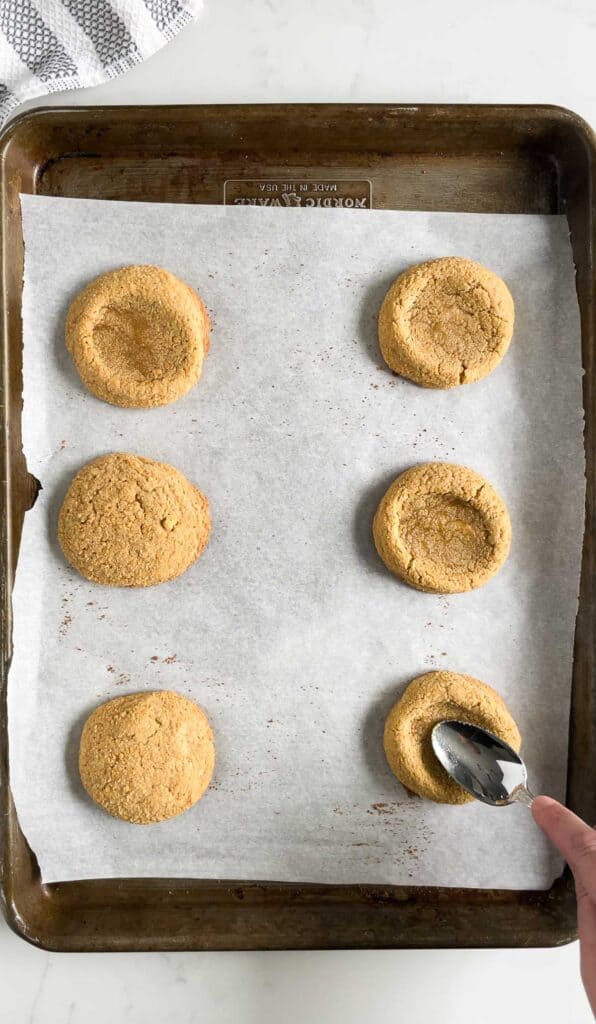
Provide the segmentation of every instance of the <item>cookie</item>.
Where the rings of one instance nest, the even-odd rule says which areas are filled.
[[[201,298],[185,283],[166,270],[152,265],[136,265],[105,273],[94,279],[76,296],[69,309],[66,322],[66,345],[84,384],[97,397],[113,405],[134,408],[146,408],[166,405],[179,399],[198,381],[209,345],[209,317]]]
[[[465,467],[439,462],[418,465],[401,474],[388,489],[380,503],[373,521],[373,535],[376,549],[388,569],[409,585],[424,591],[443,594],[464,592],[480,587],[496,574],[508,556],[511,540],[511,524],[506,506],[491,484],[479,474]]]
[[[208,499],[183,474],[170,465],[127,453],[113,453],[96,459],[81,469],[73,479],[59,513],[58,538],[65,557],[85,578],[100,584],[123,587],[145,587],[168,581],[180,575],[200,556],[208,541],[211,525]]]
[[[479,380],[495,369],[507,351],[512,338],[514,322],[514,303],[506,284],[495,274],[480,264],[458,257],[449,257],[430,261],[414,266],[398,277],[389,290],[382,305],[379,317],[379,338],[382,355],[390,368],[400,375],[428,388],[449,388]]]
[[[82,783],[89,796],[111,815],[132,823],[147,824],[163,821],[181,814],[199,800],[209,785],[213,773],[215,756],[213,738],[207,717],[196,703],[171,691],[154,691],[133,694],[108,701],[94,710],[84,724],[79,747],[79,770]]]
[[[520,733],[504,701],[492,687],[472,677],[448,671],[434,671],[415,678],[388,714],[385,725],[383,743],[389,766],[400,782],[410,791],[438,803],[463,804],[475,798],[452,780],[434,754],[431,742],[432,728],[442,720],[456,720],[476,725],[498,736],[519,752],[521,744]]]

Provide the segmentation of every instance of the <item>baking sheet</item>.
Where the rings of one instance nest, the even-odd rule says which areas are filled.
[[[116,876],[156,876],[546,888],[562,867],[523,808],[440,807],[407,796],[386,767],[381,742],[385,714],[410,678],[428,669],[446,667],[483,678],[501,691],[520,725],[534,789],[564,796],[568,713],[584,507],[580,328],[566,220],[560,217],[229,208],[22,197],[25,240],[23,438],[29,468],[44,486],[26,519],[13,599],[15,652],[9,680],[10,772],[19,820],[47,881]],[[199,386],[174,406],[150,411],[114,409],[84,392],[63,345],[64,316],[70,300],[89,277],[134,261],[162,264],[199,289],[213,315],[212,347]],[[177,581],[147,590],[116,590],[89,584],[64,563],[55,540],[57,512],[71,477],[87,460],[110,450],[128,450],[176,464],[209,495],[214,521],[211,543],[199,563]],[[148,827],[130,826],[105,815],[84,796],[75,767],[82,720],[99,702],[124,693],[164,686],[196,698],[210,716],[218,747],[214,784],[202,801],[179,819]],[[380,357],[376,340],[376,313],[389,282],[410,263],[453,253],[483,261],[508,281],[516,302],[515,341],[501,366],[483,382],[446,392],[423,390],[390,374]],[[432,458],[460,462],[485,474],[507,500],[515,534],[510,558],[500,574],[480,591],[448,597],[421,594],[397,582],[377,559],[371,539],[371,516],[388,483],[406,466]]]

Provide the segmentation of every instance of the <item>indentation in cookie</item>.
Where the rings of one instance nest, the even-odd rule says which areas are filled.
[[[498,736],[519,752],[521,737],[517,726],[501,696],[490,686],[473,677],[448,671],[436,671],[414,678],[389,713],[385,725],[383,743],[390,769],[407,789],[423,797],[440,803],[463,804],[475,799],[447,774],[434,753],[431,738],[433,727],[441,721],[455,720],[474,724]]]
[[[455,593],[474,589],[483,585],[497,572],[507,558],[511,540],[511,527],[507,508],[493,487],[479,474],[465,467],[444,463],[429,463],[414,467],[397,478],[381,500],[373,522],[373,534],[377,551],[389,569],[404,581],[419,589],[437,593]]]
[[[107,402],[125,407],[145,408],[164,405],[177,400],[195,384],[200,376],[204,357],[209,347],[209,319],[203,302],[187,284],[162,268],[142,265],[127,267],[101,275],[93,280],[77,295],[68,312],[66,328],[66,343],[82,381],[93,394]]]
[[[395,372],[423,386],[437,388],[448,388],[478,380],[490,373],[502,359],[511,341],[514,321],[513,299],[505,283],[490,270],[472,261],[457,257],[447,257],[414,266],[398,277],[387,293],[379,314],[379,340],[384,359]]]

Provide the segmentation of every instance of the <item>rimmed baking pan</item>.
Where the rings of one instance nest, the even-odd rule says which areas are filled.
[[[1,734],[2,749],[1,840],[4,907],[10,926],[33,943],[56,950],[228,949],[275,948],[492,946],[557,945],[575,936],[575,904],[572,881],[567,871],[545,893],[443,888],[312,885],[213,880],[121,879],[42,885],[34,856],[22,834],[10,793],[7,751],[6,684],[11,652],[11,593],[23,519],[37,492],[37,483],[27,472],[20,438],[22,349],[21,308],[23,253],[19,192],[89,198],[181,202],[524,213],[565,213],[571,231],[582,325],[587,491],[582,577],[575,641],[568,788],[568,805],[590,820],[596,820],[596,750],[594,614],[595,587],[594,566],[594,191],[596,152],[592,131],[572,113],[555,107],[428,106],[305,106],[117,107],[38,110],[16,119],[2,135],[2,398],[3,402],[1,552],[2,675]]]

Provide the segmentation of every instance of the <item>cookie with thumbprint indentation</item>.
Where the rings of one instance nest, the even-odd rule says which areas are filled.
[[[480,587],[496,574],[507,558],[511,541],[511,526],[508,511],[502,499],[486,479],[471,469],[447,463],[429,463],[416,466],[401,474],[388,489],[380,503],[373,521],[373,534],[376,548],[387,568],[405,582],[420,590],[442,594],[465,592]]]
[[[514,325],[514,303],[508,288],[502,279],[482,265],[460,257],[447,257],[426,262],[410,268],[396,279],[385,297],[379,316],[379,338],[382,355],[387,363],[396,373],[425,387],[434,388],[449,388],[479,380],[487,375],[499,364],[510,344]]]
[[[132,823],[147,824],[159,822],[181,814],[200,799],[209,785],[213,773],[215,756],[212,732],[206,715],[196,703],[171,691],[155,691],[128,695],[108,701],[94,710],[84,724],[79,747],[79,772],[84,788],[92,799],[111,815]]]
[[[209,345],[209,318],[203,302],[191,287],[166,270],[152,265],[132,265],[103,274],[91,281],[76,297],[69,308],[66,324],[66,345],[83,382],[92,393],[106,402],[123,407],[147,408],[166,405],[179,399],[198,381]]]
[[[208,499],[180,471],[170,465],[127,453],[113,453],[98,458],[81,469],[73,479],[59,513],[58,538],[65,557],[85,578],[101,584],[122,587],[145,587],[168,581],[178,576],[199,558],[208,541],[211,525]]]
[[[425,798],[440,803],[463,804],[475,799],[447,774],[432,750],[431,736],[434,726],[443,720],[455,720],[476,725],[498,736],[518,752],[522,743],[519,730],[504,701],[493,688],[473,677],[448,671],[435,671],[415,678],[388,714],[385,725],[383,743],[388,763],[393,773],[407,789]]]

